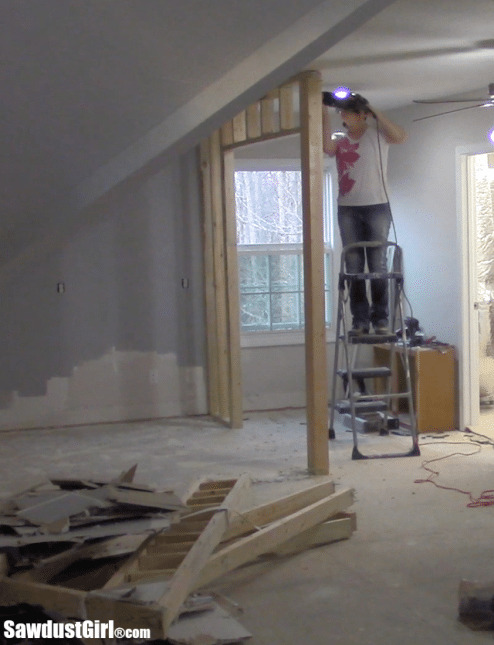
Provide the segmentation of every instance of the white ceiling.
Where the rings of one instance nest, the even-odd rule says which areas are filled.
[[[322,71],[325,88],[346,85],[368,97],[371,102],[388,109],[409,104],[415,99],[433,99],[459,95],[472,91],[486,97],[488,84],[494,81],[494,0],[397,0],[395,2],[315,61],[311,67]]]
[[[487,84],[494,81],[494,0],[345,0],[171,0],[0,0],[0,92],[2,108],[0,122],[0,231],[9,242],[36,235],[35,218],[48,217],[42,204],[54,204],[77,189],[98,195],[119,181],[123,171],[132,172],[150,159],[144,152],[144,144],[171,148],[173,130],[187,129],[195,135],[186,140],[190,145],[199,140],[198,124],[212,125],[235,108],[303,69],[321,69],[326,90],[342,83],[363,94],[378,107],[385,109],[409,104],[415,98],[433,98],[473,91],[487,94]],[[199,109],[209,95],[209,112]]]

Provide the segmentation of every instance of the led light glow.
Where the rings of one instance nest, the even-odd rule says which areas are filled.
[[[488,137],[489,135],[489,139],[494,145],[494,126],[490,131]]]
[[[349,97],[352,91],[348,88],[343,86],[340,86],[333,91],[333,96],[337,98],[338,99],[345,99]]]

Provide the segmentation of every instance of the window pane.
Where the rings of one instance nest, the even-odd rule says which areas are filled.
[[[236,171],[235,176],[235,188],[237,227],[237,244],[287,244],[300,243],[302,239],[302,208],[301,171],[275,171]]]
[[[269,291],[269,256],[265,255],[247,255],[241,254],[239,257],[239,281],[241,293],[257,293],[261,292],[265,293]]]
[[[270,257],[271,291],[300,291],[300,255],[275,255]]]
[[[237,220],[237,239],[239,247],[239,279],[241,310],[241,331],[299,330],[304,328],[304,296],[303,253],[301,175],[300,170],[283,170],[255,171],[236,171],[235,182]],[[332,290],[331,251],[324,256],[326,323],[331,323]],[[325,218],[324,237],[326,245],[331,243],[331,218],[330,214],[331,196],[329,175],[325,178]]]
[[[271,298],[272,310],[272,330],[299,329],[303,326],[303,319],[301,319],[300,301],[301,293],[274,293]]]
[[[265,331],[271,329],[270,314],[270,301],[269,294],[255,294],[249,295],[241,294],[240,299],[240,315],[241,329],[244,331]]]

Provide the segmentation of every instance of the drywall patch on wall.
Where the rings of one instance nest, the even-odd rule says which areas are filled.
[[[27,428],[108,422],[203,414],[207,414],[207,402],[204,369],[198,366],[186,367],[178,366],[175,354],[160,355],[155,352],[121,351],[113,349],[98,359],[88,361],[75,368],[70,377],[57,377],[49,379],[45,396],[21,396],[16,392],[3,400],[4,409],[0,410],[0,429]]]

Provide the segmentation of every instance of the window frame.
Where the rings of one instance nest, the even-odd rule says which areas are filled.
[[[334,342],[335,338],[337,301],[338,295],[336,285],[335,272],[339,272],[339,265],[335,259],[341,249],[341,245],[334,234],[337,209],[335,184],[336,170],[334,160],[325,158],[323,170],[324,174],[323,189],[325,203],[330,205],[330,214],[325,223],[325,237],[328,241],[325,245],[325,254],[329,253],[330,270],[333,280],[333,287],[331,291],[331,323],[326,326],[327,336],[327,342]],[[240,331],[241,348],[276,346],[305,345],[305,328],[297,330],[290,330]],[[301,159],[271,159],[235,158],[235,171],[294,170],[301,170]],[[287,245],[259,245],[264,247],[273,246],[273,253],[281,253]],[[243,252],[249,252],[240,250],[243,245],[238,245],[237,250],[239,255]],[[337,244],[339,249],[335,248]]]

